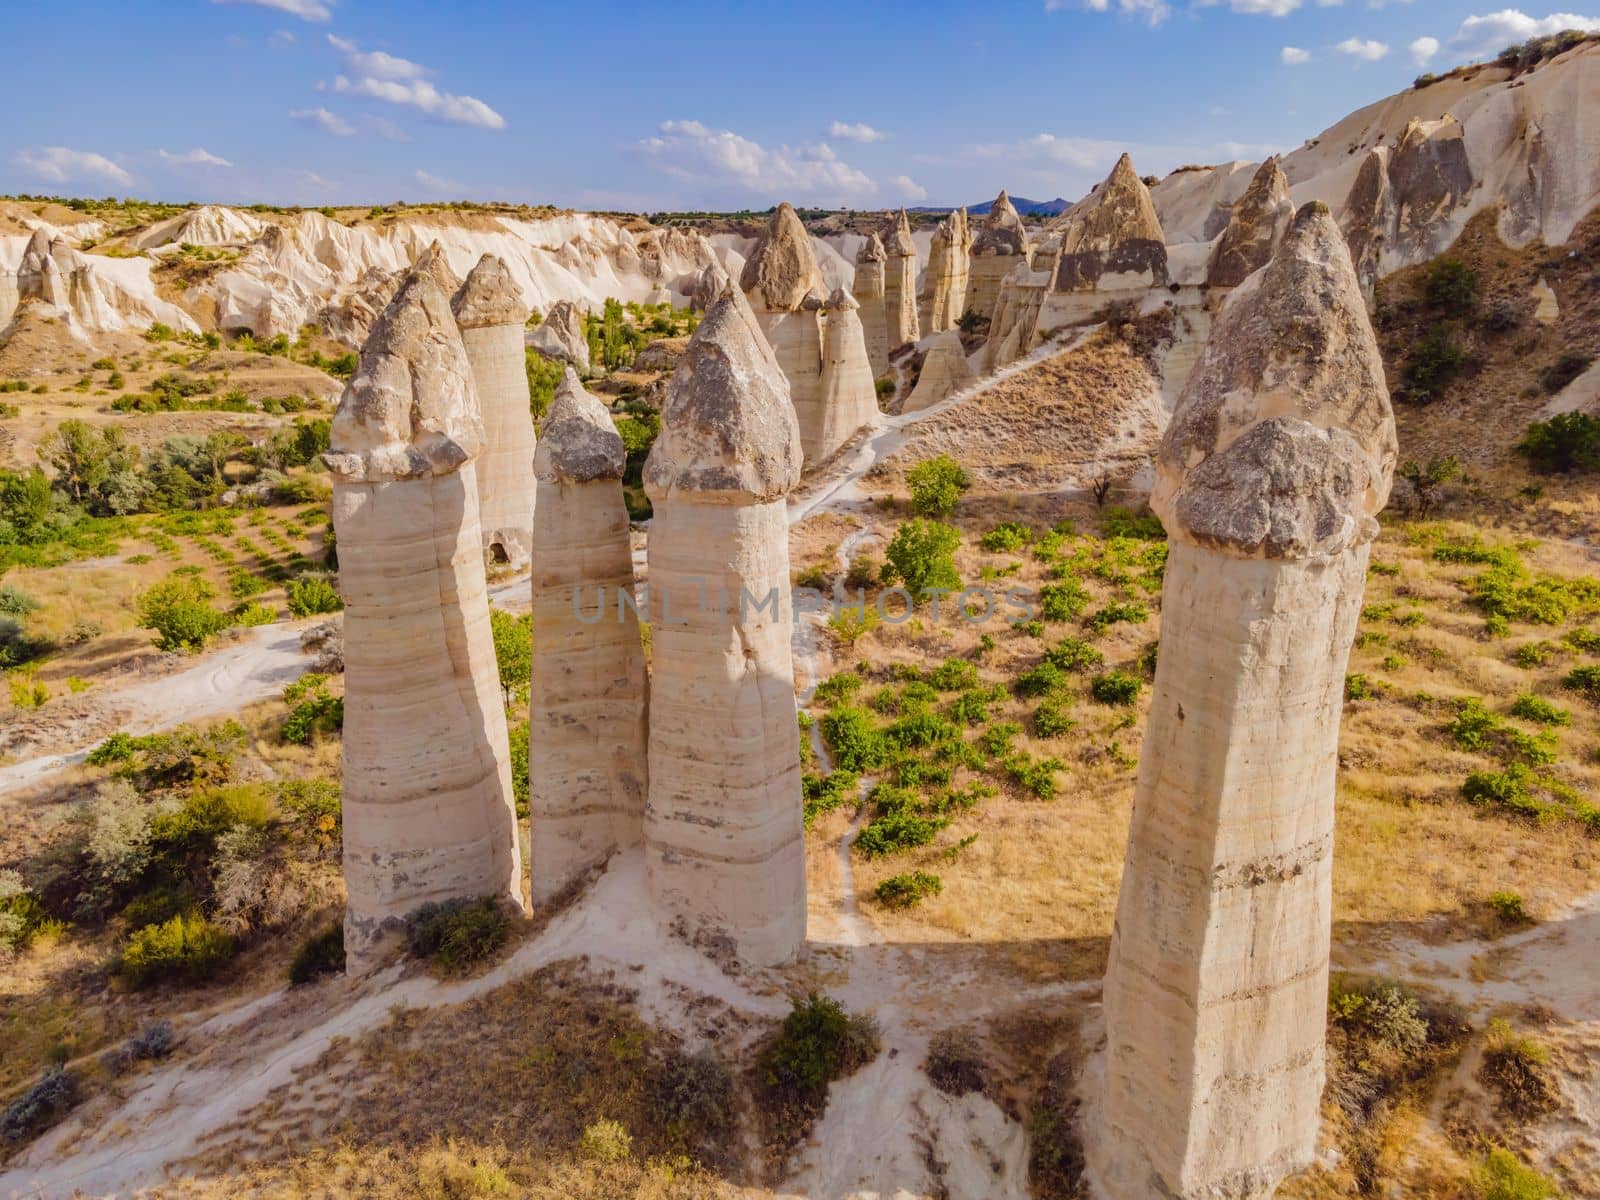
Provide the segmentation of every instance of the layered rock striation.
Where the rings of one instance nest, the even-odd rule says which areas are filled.
[[[799,419],[804,461],[808,464],[824,460],[847,442],[861,429],[875,424],[879,418],[873,372],[868,357],[858,303],[847,291],[838,287],[823,306],[823,350],[821,407],[813,422]]]
[[[506,723],[488,617],[475,466],[485,438],[468,361],[448,299],[429,271],[415,269],[375,325],[333,420],[332,449],[325,457],[334,481],[333,511],[344,600],[343,854],[348,903],[344,927],[347,964],[356,973],[375,965],[410,913],[425,902],[492,895],[520,907],[520,873]]]
[[[1323,1083],[1337,746],[1345,667],[1360,611],[1369,547],[1392,480],[1397,444],[1383,368],[1346,245],[1325,206],[1312,203],[1298,212],[1277,256],[1230,295],[1160,446],[1152,503],[1169,532],[1171,550],[1164,583],[1162,647],[1106,977],[1104,1087],[1089,1149],[1090,1173],[1110,1200],[1270,1196],[1284,1176],[1309,1164],[1315,1153]]]
[[[1056,288],[1065,292],[1141,290],[1168,284],[1167,253],[1162,228],[1148,189],[1133,167],[1130,156],[1124,152],[1105,181],[1087,199],[1063,218],[1061,259],[1056,275]]]
[[[529,312],[504,262],[494,255],[483,255],[453,298],[453,309],[467,355],[484,425],[485,448],[476,465],[483,547],[486,561],[520,568],[527,563],[531,546],[535,491],[531,470],[536,444],[525,361],[524,328]]]
[[[660,433],[645,467],[644,485],[654,507],[649,556],[652,675],[645,843],[649,891],[660,916],[676,918],[696,942],[753,964],[774,964],[791,958],[803,943],[806,915],[802,809],[793,682],[786,495],[800,479],[800,437],[785,380],[744,297],[732,291],[708,311],[670,383]]]
[[[569,367],[548,413],[532,469],[539,487],[533,531],[533,654],[530,693],[530,743],[531,885],[535,903],[548,901],[613,852],[641,843],[647,778],[647,678],[637,612],[628,519],[621,481],[626,459],[622,440],[604,404],[585,390]]]

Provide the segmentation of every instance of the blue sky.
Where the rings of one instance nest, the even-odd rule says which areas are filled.
[[[806,3],[492,3],[487,0],[24,0],[6,21],[11,53],[1,86],[0,191],[317,205],[474,197],[589,208],[762,208],[779,200],[862,208],[979,202],[1003,187],[1033,199],[1081,195],[1127,147],[1144,173],[1292,148],[1355,108],[1404,87],[1423,69],[1443,70],[1535,33],[1576,24],[1600,29],[1595,15],[1493,8],[1480,0],[996,0],[970,4],[816,0]]]

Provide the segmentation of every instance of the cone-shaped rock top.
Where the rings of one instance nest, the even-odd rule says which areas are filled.
[[[484,254],[468,275],[466,280],[453,297],[453,310],[459,326],[463,329],[512,324],[520,326],[526,322],[529,311],[504,259],[491,254]]]
[[[1270,157],[1257,171],[1246,191],[1234,206],[1227,225],[1212,255],[1208,271],[1208,282],[1215,287],[1234,287],[1271,259],[1294,214],[1288,182],[1275,157]]]
[[[622,476],[626,457],[622,439],[605,405],[583,387],[575,371],[569,367],[559,385],[543,426],[534,460],[534,471],[539,480],[558,483],[568,482],[579,483]]]
[[[785,201],[779,207],[742,270],[739,287],[757,304],[770,312],[791,311],[798,307],[808,293],[821,287],[821,277],[810,237],[792,205]]]

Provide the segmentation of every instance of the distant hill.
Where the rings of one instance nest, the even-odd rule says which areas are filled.
[[[1038,201],[1012,196],[1012,203],[1021,215],[1055,216],[1068,209],[1072,203],[1061,198],[1045,201]],[[969,215],[987,215],[994,201],[990,200],[966,206]],[[945,213],[953,211],[951,206],[923,206],[907,210],[912,212]]]

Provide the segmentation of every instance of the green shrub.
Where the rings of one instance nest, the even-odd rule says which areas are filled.
[[[1469,366],[1470,358],[1449,329],[1435,325],[1413,345],[1404,365],[1402,376],[1407,398],[1418,403],[1427,403],[1438,398]]]
[[[580,1149],[584,1157],[596,1162],[607,1163],[616,1163],[628,1158],[632,1149],[632,1138],[626,1127],[617,1121],[609,1119],[599,1119],[586,1126],[581,1134]]]
[[[47,914],[37,898],[25,885],[19,873],[9,869],[0,869],[0,963],[25,948],[47,918]]]
[[[504,699],[508,707],[524,702],[531,681],[532,667],[532,614],[515,615],[498,608],[490,608],[490,623],[498,676]]]
[[[1549,726],[1566,726],[1571,724],[1571,713],[1535,695],[1524,693],[1516,697],[1510,709],[1511,715],[1539,724]]]
[[[895,807],[876,816],[859,830],[852,847],[868,858],[882,857],[930,844],[948,824],[948,819],[921,815],[908,807]],[[888,785],[878,785],[880,791]]]
[[[1417,998],[1397,985],[1386,983],[1355,984],[1341,977],[1337,977],[1330,982],[1329,1015],[1333,1023],[1353,1032],[1377,1041],[1405,1054],[1417,1054],[1427,1045],[1431,1034],[1430,1027]]]
[[[1581,412],[1558,414],[1547,421],[1536,421],[1529,425],[1517,449],[1536,471],[1569,473],[1576,471],[1589,472],[1600,471],[1600,417]]]
[[[1547,665],[1552,659],[1557,649],[1555,644],[1547,640],[1539,640],[1519,647],[1512,658],[1519,667],[1532,668]]]
[[[692,1143],[714,1139],[719,1132],[738,1125],[735,1079],[727,1063],[708,1046],[691,1054],[675,1048],[667,1051],[653,1081],[652,1092],[657,1111],[671,1133],[680,1138],[689,1137]]]
[[[285,588],[287,604],[292,615],[299,618],[339,611],[343,606],[337,587],[328,576],[321,574],[305,574],[287,584]]]
[[[0,1113],[0,1145],[10,1145],[33,1137],[60,1121],[78,1101],[78,1082],[76,1076],[59,1065],[48,1067],[41,1077]]]
[[[985,730],[978,740],[979,747],[992,758],[1002,758],[1010,754],[1012,740],[1023,732],[1022,727],[1014,722],[1000,722]]]
[[[797,1103],[807,1108],[819,1108],[832,1081],[848,1076],[875,1057],[880,1046],[876,1024],[870,1017],[850,1014],[836,1000],[814,991],[806,997],[792,999],[792,1009],[774,1038],[760,1051],[756,1067],[767,1089],[781,1102]]]
[[[1572,669],[1561,681],[1563,688],[1577,692],[1584,698],[1592,703],[1600,704],[1600,665],[1585,665]]]
[[[853,705],[834,709],[823,715],[820,722],[821,731],[838,767],[855,772],[871,771],[886,765],[891,748],[887,739],[866,711]]]
[[[1150,541],[1165,540],[1166,534],[1159,518],[1153,512],[1134,513],[1124,508],[1114,507],[1106,510],[1103,522],[1103,537],[1108,538],[1124,537]]]
[[[1470,802],[1477,805],[1494,804],[1522,814],[1533,815],[1539,811],[1539,805],[1532,795],[1530,787],[1531,776],[1527,768],[1520,764],[1514,764],[1503,771],[1479,771],[1471,773],[1462,785],[1462,794]]]
[[[1015,683],[1015,689],[1020,696],[1037,697],[1048,695],[1064,687],[1068,682],[1068,677],[1062,669],[1047,659],[1019,675]]]
[[[980,538],[980,547],[986,551],[998,553],[1014,553],[1021,550],[1032,540],[1033,534],[1031,528],[1025,524],[1009,521],[1001,523]]]
[[[289,969],[289,980],[292,985],[304,984],[326,975],[342,973],[345,966],[344,931],[342,921],[336,921],[321,930],[308,936],[297,949]]]
[[[960,544],[960,533],[952,527],[930,520],[912,520],[900,525],[886,551],[887,561],[882,570],[882,580],[887,583],[901,582],[918,604],[926,599],[931,589],[958,590],[962,584],[954,560],[954,552]]]
[[[1044,659],[1064,671],[1084,671],[1103,665],[1104,655],[1086,641],[1075,637],[1068,637],[1047,651]]]
[[[1051,800],[1056,792],[1056,775],[1065,769],[1061,761],[1052,757],[1037,760],[1024,753],[1016,753],[1007,758],[1003,765],[1007,776],[1022,789],[1040,800]]]
[[[950,692],[963,691],[978,685],[978,673],[975,664],[967,660],[951,658],[946,660],[928,675],[928,683],[941,692]]]
[[[1059,582],[1046,585],[1039,592],[1039,610],[1044,619],[1053,622],[1062,622],[1074,619],[1080,614],[1088,601],[1089,597],[1081,582],[1075,578],[1068,577]]]
[[[1553,1182],[1522,1162],[1511,1150],[1495,1147],[1474,1169],[1471,1177],[1475,1200],[1559,1200],[1560,1191]]]
[[[1136,702],[1143,686],[1142,681],[1137,677],[1118,669],[1098,675],[1091,681],[1090,692],[1094,699],[1100,703],[1110,705],[1130,705]]]
[[[40,601],[11,583],[0,587],[0,615],[15,617],[25,617],[40,608]]]
[[[202,648],[209,639],[229,624],[229,618],[210,603],[216,592],[206,580],[194,574],[175,574],[139,595],[137,606],[139,625],[157,633],[157,646],[164,651],[190,651]]]
[[[1548,394],[1561,391],[1587,370],[1593,361],[1592,356],[1575,352],[1565,352],[1552,365],[1540,373],[1540,384]]]
[[[813,694],[814,702],[821,705],[831,705],[849,700],[864,685],[860,675],[850,671],[843,671],[835,674],[817,685]]]
[[[1044,738],[1055,738],[1065,734],[1075,727],[1076,722],[1067,717],[1058,703],[1048,701],[1040,704],[1033,714],[1033,724],[1035,735]]]
[[[1442,257],[1433,261],[1424,271],[1424,300],[1432,308],[1454,316],[1466,316],[1478,305],[1479,275],[1458,259]]]
[[[947,1029],[936,1032],[930,1040],[924,1069],[930,1080],[943,1093],[958,1097],[983,1090],[987,1085],[989,1072],[979,1044],[969,1031],[962,1029]]]
[[[1508,891],[1496,891],[1488,897],[1487,904],[1502,921],[1511,924],[1524,924],[1528,919],[1523,898],[1519,893]]]
[[[953,512],[962,494],[971,486],[971,479],[962,467],[951,457],[942,454],[918,464],[909,470],[906,477],[910,491],[912,511],[922,517],[944,517]]]
[[[884,878],[877,886],[874,893],[876,899],[889,908],[906,909],[913,907],[924,899],[942,893],[942,880],[936,875],[920,870]]]
[[[505,942],[509,934],[509,920],[494,897],[477,899],[462,898],[424,904],[406,918],[406,932],[408,947],[414,956],[429,961],[445,974],[460,974],[494,954]]]
[[[1143,603],[1122,601],[1109,604],[1092,614],[1086,621],[1087,626],[1098,633],[1102,632],[1113,624],[1125,622],[1135,624],[1143,623],[1150,615],[1147,607]]]
[[[164,922],[145,926],[132,934],[121,953],[117,968],[119,974],[132,988],[142,988],[158,982],[171,981],[198,984],[213,978],[235,956],[235,940],[223,929],[200,916],[179,914]]]
[[[804,827],[809,829],[817,817],[855,802],[858,795],[859,777],[854,771],[837,769],[827,775],[806,774],[802,776],[803,818]]]

